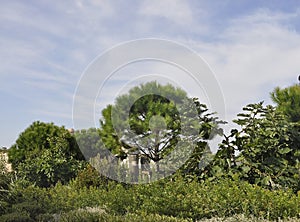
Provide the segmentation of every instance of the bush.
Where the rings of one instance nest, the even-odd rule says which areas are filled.
[[[261,102],[257,104],[250,104],[243,108],[243,112],[238,115],[238,119],[232,121],[239,125],[240,130],[235,129],[231,130],[231,134],[224,139],[220,146],[220,148],[216,154],[213,162],[209,165],[207,170],[210,177],[218,179],[229,174],[235,174],[239,175],[240,180],[245,180],[252,184],[256,184],[269,189],[290,188],[297,192],[300,188],[299,162],[300,158],[300,145],[299,123],[293,123],[288,121],[285,116],[274,107],[269,105],[265,106]]]
[[[26,212],[30,217],[30,218],[34,219],[39,215],[45,213],[45,210],[47,209],[44,208],[35,201],[25,201],[27,202],[18,203],[13,205],[12,208],[13,212]]]
[[[35,221],[31,218],[30,217],[26,212],[15,212],[11,213],[0,216],[0,221],[3,222],[33,222]]]
[[[73,186],[78,189],[85,187],[89,188],[90,187],[101,187],[99,186],[105,187],[107,186],[109,179],[106,177],[102,175],[93,167],[89,164],[88,164],[86,168],[79,172],[77,176],[73,182]]]
[[[64,222],[70,222],[68,221],[77,222],[98,222],[99,220],[100,215],[98,214],[85,211],[70,211],[72,212],[64,213],[60,216],[59,221]]]
[[[49,188],[30,187],[24,188],[18,203],[13,204],[11,208],[6,209],[6,213],[10,213],[24,217],[30,217],[36,221],[49,221],[50,216],[56,214],[66,221],[83,221],[87,218],[92,221],[130,221],[129,218],[133,221],[152,221],[174,220],[182,221],[183,219],[196,221],[205,218],[229,218],[238,215],[243,215],[247,218],[253,217],[271,220],[276,220],[279,218],[299,217],[300,213],[300,196],[294,193],[291,189],[270,191],[259,186],[236,180],[224,179],[212,181],[198,182],[194,180],[190,182],[186,182],[184,178],[177,176],[170,181],[166,179],[149,184],[125,186],[114,182],[109,182],[105,188],[101,187],[83,187],[78,189],[68,185],[57,184],[55,187]],[[94,209],[101,209],[101,213],[93,212],[87,210],[83,211],[77,209],[85,209],[90,206]]]
[[[176,180],[162,185],[158,183],[135,187],[134,201],[130,204],[127,204],[127,209],[130,209],[130,212],[143,211],[148,213],[172,216],[176,217],[191,218],[194,220],[198,220],[202,218],[221,217],[227,217],[242,213],[246,216],[254,216],[259,218],[274,219],[292,217],[298,217],[300,212],[299,205],[300,197],[294,194],[292,190],[283,190],[271,191],[260,187],[256,185],[252,185],[246,182],[234,181],[227,179],[211,182],[204,182],[200,184],[194,181],[185,184],[180,178]]]
[[[65,213],[61,215],[59,221],[64,222],[70,222],[68,221],[77,222],[96,222],[100,221],[111,222],[154,222],[152,221],[159,222],[188,222],[193,220],[191,220],[178,218],[155,214],[147,214],[142,212],[133,214],[131,213],[123,215],[116,215],[98,212],[98,213],[94,212],[80,211],[70,211],[72,212]]]

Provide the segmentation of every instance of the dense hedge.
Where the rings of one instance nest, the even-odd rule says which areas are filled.
[[[253,217],[274,220],[279,218],[298,217],[300,212],[300,196],[292,192],[292,190],[275,190],[271,191],[249,183],[224,179],[217,181],[200,183],[196,181],[187,182],[179,176],[169,180],[159,181],[151,184],[141,185],[124,185],[113,182],[109,182],[107,186],[93,187],[94,186],[78,188],[75,181],[67,185],[58,184],[54,187],[50,188],[42,188],[31,186],[23,189],[17,188],[13,191],[17,201],[7,204],[4,215],[0,216],[0,221],[9,221],[7,218],[18,215],[25,219],[37,221],[47,221],[54,216],[59,217],[61,221],[76,221],[70,218],[80,218],[77,221],[103,221],[106,217],[105,221],[152,221],[186,221],[191,220],[195,221],[205,218],[220,217],[222,218],[242,214],[246,217]],[[91,212],[77,209],[85,209],[89,206],[100,210],[97,216]]]

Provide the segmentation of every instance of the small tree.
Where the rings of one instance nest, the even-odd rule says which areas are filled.
[[[14,145],[9,150],[9,159],[12,164],[14,169],[28,180],[40,186],[47,187],[54,184],[58,181],[65,182],[74,177],[82,164],[83,156],[79,149],[75,139],[64,127],[59,127],[51,123],[35,122],[22,132]]]
[[[230,136],[226,137],[220,147],[220,149],[216,154],[214,163],[210,170],[211,176],[221,176],[227,174],[237,174],[243,179],[253,183],[274,188],[275,186],[291,187],[295,189],[299,189],[299,166],[300,150],[299,141],[300,135],[294,124],[288,121],[285,116],[274,107],[270,106],[264,107],[262,102],[257,104],[250,104],[243,108],[244,112],[239,114],[237,120],[233,121],[241,126],[241,130],[232,130]]]

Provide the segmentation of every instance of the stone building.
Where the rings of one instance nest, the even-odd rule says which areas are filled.
[[[154,162],[147,157],[147,156],[142,154],[138,151],[130,152],[126,152],[128,150],[125,149],[121,149],[127,153],[127,158],[122,161],[123,164],[127,166],[129,170],[131,175],[135,175],[137,177],[134,179],[138,180],[138,178],[142,178],[146,180],[150,181],[152,176],[152,171],[154,170],[154,166],[155,166]]]
[[[6,165],[5,166],[7,172],[11,172],[12,170],[12,166],[8,161],[8,155],[7,148],[4,147],[0,149],[0,160],[1,164],[2,162]]]

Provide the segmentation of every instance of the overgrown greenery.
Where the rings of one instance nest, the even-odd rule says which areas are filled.
[[[300,135],[297,123],[289,122],[282,113],[274,107],[269,105],[265,107],[262,102],[257,104],[250,104],[243,108],[244,112],[239,114],[237,119],[233,121],[241,127],[240,131],[236,129],[231,130],[231,134],[225,138],[215,156],[213,163],[209,165],[207,170],[202,177],[217,178],[226,175],[232,175],[248,182],[273,189],[280,188],[291,188],[298,192],[299,188],[299,179],[300,167],[299,163],[300,153]]]
[[[63,185],[59,183],[54,188],[40,188],[32,185],[22,188],[17,186],[9,189],[15,197],[7,204],[4,214],[0,219],[2,221],[6,218],[16,215],[23,215],[30,218],[34,221],[47,221],[51,218],[57,217],[64,221],[113,221],[114,218],[117,221],[133,219],[131,221],[149,221],[153,220],[164,221],[193,221],[205,218],[220,217],[227,217],[242,214],[246,217],[254,217],[272,220],[279,218],[298,217],[300,212],[299,204],[300,202],[300,196],[295,193],[291,189],[271,191],[246,182],[236,181],[229,179],[222,179],[212,182],[207,181],[199,183],[196,179],[187,183],[179,174],[171,178],[145,185],[123,185],[112,181],[103,186],[77,187],[77,179],[73,180],[69,185]]]
[[[76,176],[77,172],[85,163],[83,162],[84,158],[78,146],[74,137],[70,133],[70,132],[63,127],[59,127],[51,123],[45,123],[37,121],[32,124],[20,134],[16,142],[9,150],[9,160],[20,177],[23,177],[27,180],[40,186],[47,187],[54,185],[59,181],[63,183],[67,183],[72,178]]]
[[[299,105],[291,101],[300,101],[297,85],[286,89],[276,89],[272,95],[277,106],[264,105],[262,102],[245,106],[235,121],[241,128],[231,130],[230,135],[224,135],[224,139],[215,155],[209,152],[206,142],[213,135],[222,131],[216,126],[220,123],[214,115],[208,112],[207,108],[194,99],[201,121],[197,146],[189,160],[173,175],[166,178],[149,184],[131,185],[117,182],[100,175],[98,171],[84,161],[75,141],[75,135],[78,140],[79,146],[84,147],[91,157],[96,156],[103,147],[98,134],[105,138],[103,142],[112,145],[111,149],[122,159],[126,156],[121,150],[122,142],[117,138],[109,118],[112,106],[108,106],[103,112],[105,120],[100,131],[94,129],[78,131],[73,135],[63,128],[47,123],[35,122],[22,133],[14,145],[9,151],[10,159],[14,166],[15,172],[8,172],[0,158],[0,221],[167,221],[262,221],[283,219],[293,221],[300,221],[300,171],[299,167],[300,143],[299,121],[292,110]],[[165,104],[163,99],[154,97],[143,98],[133,107],[131,121],[132,126],[141,133],[147,132],[151,123],[151,115],[170,118],[162,113],[155,113],[155,98],[159,101],[158,107],[168,106],[162,112],[174,109],[173,105]],[[140,113],[141,108],[148,108],[151,112],[145,118],[145,123],[140,122],[133,113]],[[159,118],[156,123],[149,129],[154,131],[159,124]],[[96,164],[98,168],[109,167]],[[172,120],[176,126],[176,118]],[[150,104],[146,106],[148,99]]]

